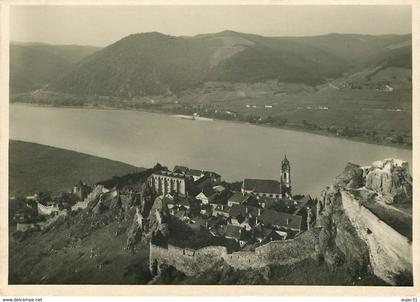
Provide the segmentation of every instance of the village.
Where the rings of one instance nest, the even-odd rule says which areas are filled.
[[[159,197],[169,210],[170,215],[188,225],[191,229],[208,231],[209,235],[233,241],[242,249],[252,248],[271,241],[293,239],[298,234],[311,228],[315,221],[315,208],[317,201],[308,196],[297,195],[293,198],[291,192],[292,188],[291,184],[290,165],[288,159],[284,156],[279,173],[279,180],[253,179],[245,179],[240,183],[229,183],[222,180],[221,175],[215,172],[188,168],[184,166],[175,166],[172,171],[164,167],[153,170],[147,178],[146,185],[153,192],[153,196]],[[93,187],[81,181],[69,191],[52,198],[48,193],[38,193],[32,196],[26,196],[26,207],[14,215],[13,219],[16,223],[16,231],[25,232],[29,230],[42,230],[47,228],[61,217],[65,217],[68,213],[84,210],[90,205],[92,211],[98,213],[107,208],[112,208],[118,203],[125,209],[132,207],[138,199],[143,199],[140,214],[143,218],[148,210],[143,194],[133,187],[121,187],[100,182]],[[95,198],[96,204],[92,205]]]

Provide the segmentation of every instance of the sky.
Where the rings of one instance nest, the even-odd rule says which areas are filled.
[[[263,5],[257,6],[237,5],[235,6],[12,6],[10,13],[10,40],[22,42],[40,42],[52,44],[66,44],[106,46],[130,34],[155,31],[175,36],[219,32],[225,30],[231,30],[268,36],[309,36],[333,33],[380,34],[402,34],[411,33],[411,6],[397,6],[393,5],[371,6],[364,5],[354,6],[343,5],[303,6],[279,5],[273,6]]]

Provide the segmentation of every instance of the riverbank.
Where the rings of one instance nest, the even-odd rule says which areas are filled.
[[[386,140],[376,141],[371,138],[373,137],[365,136],[350,136],[338,135],[337,131],[333,131],[312,126],[312,129],[310,124],[303,128],[302,125],[296,124],[286,123],[283,125],[275,125],[259,122],[253,123],[241,120],[233,119],[226,119],[214,117],[209,118],[201,115],[200,119],[207,121],[221,121],[240,124],[246,124],[255,125],[261,127],[265,127],[313,134],[327,137],[331,137],[351,141],[365,143],[375,145],[399,148],[407,150],[412,150],[412,144],[400,143],[390,140]],[[185,115],[158,108],[153,108],[149,107],[145,108],[128,108],[111,106],[101,105],[59,105],[25,102],[14,102],[10,104],[21,106],[48,107],[58,108],[79,109],[111,110],[126,111],[131,111],[146,112],[160,114],[165,114],[180,118],[183,118],[190,115]],[[192,117],[190,121],[195,121]]]
[[[90,184],[98,182],[115,176],[119,176],[144,170],[144,169],[120,162],[69,150],[39,144],[20,141],[9,140],[9,196],[24,196],[44,191],[55,192],[69,191],[75,184],[81,180]]]

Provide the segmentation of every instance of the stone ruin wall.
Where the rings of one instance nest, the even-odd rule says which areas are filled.
[[[167,248],[155,245],[151,243],[150,248],[149,260],[150,270],[154,271],[153,266],[156,260],[159,267],[162,264],[170,265],[190,276],[198,273],[202,273],[209,270],[217,264],[221,262],[227,253],[226,247],[220,246],[211,246],[196,250],[192,249],[178,247],[168,244]]]
[[[390,284],[395,284],[394,276],[404,271],[412,272],[412,245],[409,239],[399,233],[387,224],[381,220],[369,210],[360,204],[351,193],[345,191],[341,191],[343,207],[347,215],[354,226],[358,235],[366,242],[370,251],[370,262],[372,266],[374,274]],[[368,234],[368,228],[370,231]]]
[[[296,263],[315,255],[315,247],[318,241],[317,233],[312,231],[304,232],[299,238],[282,241],[272,241],[255,249],[255,251],[243,251],[228,253],[226,247],[222,246],[210,246],[199,249],[180,248],[169,244],[167,248],[150,244],[150,269],[153,273],[153,264],[156,263],[159,265],[164,264],[173,266],[187,275],[192,275],[205,272],[224,262],[233,268],[241,270],[263,268],[268,265],[274,264],[279,265],[286,265]]]

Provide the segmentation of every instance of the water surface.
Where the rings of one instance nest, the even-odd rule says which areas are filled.
[[[342,171],[348,161],[364,165],[379,159],[394,157],[408,161],[411,168],[412,158],[412,151],[398,148],[380,146],[301,132],[222,121],[192,121],[169,115],[135,111],[37,107],[18,105],[10,105],[10,138],[73,150],[144,167],[151,167],[157,162],[166,165],[172,169],[174,165],[185,165],[189,167],[217,171],[225,179],[231,181],[246,178],[258,178],[279,179],[281,162],[286,153],[291,165],[292,193],[318,195],[321,189],[330,184],[334,176]]]

